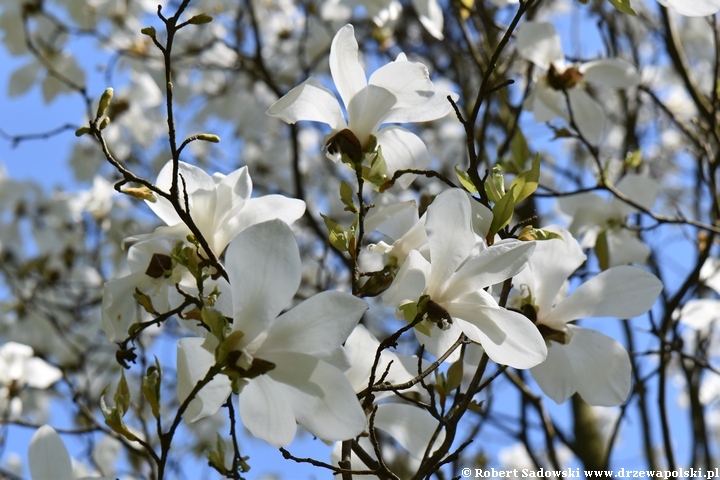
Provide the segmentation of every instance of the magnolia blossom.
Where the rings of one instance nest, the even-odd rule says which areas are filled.
[[[544,123],[560,116],[570,122],[570,113],[580,133],[592,144],[598,144],[602,138],[605,122],[605,116],[601,107],[586,91],[587,84],[615,88],[628,88],[639,84],[640,78],[636,68],[621,59],[605,59],[589,62],[576,66],[566,64],[560,39],[551,23],[526,22],[519,27],[517,33],[517,51],[525,58],[548,72],[537,80],[526,102],[527,110],[533,111],[536,121]],[[568,102],[563,92],[567,93],[570,105],[568,110]]]
[[[421,325],[430,336],[415,329],[416,336],[429,352],[436,356],[443,355],[462,333],[482,346],[493,361],[519,368],[529,368],[541,362],[546,357],[546,347],[537,329],[526,317],[498,306],[496,300],[484,289],[512,277],[523,269],[535,247],[533,242],[503,241],[481,251],[477,256],[470,256],[476,246],[476,238],[472,229],[470,200],[464,192],[453,188],[439,195],[428,208],[425,226],[428,237],[430,260],[426,259],[416,250],[411,251],[390,287],[382,297],[387,305],[398,308],[411,303],[417,303],[423,295],[429,297],[427,314]]]
[[[689,16],[705,16],[712,15],[720,11],[720,0],[658,0],[658,3],[672,9],[673,10],[682,15]]]
[[[329,362],[346,339],[368,306],[364,301],[350,295],[335,291],[326,291],[312,297],[280,315],[296,294],[301,278],[301,262],[295,238],[287,225],[277,219],[248,228],[232,242],[228,248],[226,265],[231,286],[223,294],[232,296],[232,333],[233,345],[224,344],[226,349],[231,348],[238,361],[228,366],[240,375],[239,411],[242,421],[251,433],[275,446],[288,445],[294,438],[297,422],[314,435],[329,441],[350,439],[358,435],[366,428],[365,415],[351,386],[338,368]],[[214,351],[218,340],[210,334],[207,338],[182,338],[178,344],[178,395],[182,402],[215,363]],[[214,378],[193,400],[185,416],[186,421],[193,421],[212,414],[220,408],[232,391],[230,379],[221,375]]]
[[[587,248],[593,247],[599,250],[599,238],[603,237],[607,253],[607,266],[615,266],[630,263],[645,263],[650,253],[649,248],[637,235],[624,227],[626,217],[632,213],[636,213],[637,209],[614,197],[609,202],[592,193],[584,193],[559,199],[559,207],[574,219],[569,229],[572,234],[582,238],[582,247]],[[655,181],[640,175],[628,174],[617,183],[616,189],[641,206],[649,210],[653,206],[660,187]]]
[[[35,356],[32,348],[26,345],[13,342],[9,342],[0,347],[0,415],[15,418],[21,417],[23,407],[23,397],[28,394],[27,388],[38,389],[46,389],[62,377],[62,371]]]
[[[427,68],[422,64],[408,61],[404,54],[399,55],[396,61],[383,66],[372,74],[368,80],[358,58],[358,46],[352,25],[346,25],[338,31],[332,42],[329,61],[332,77],[349,117],[346,122],[341,106],[334,93],[312,77],[293,89],[269,108],[267,114],[292,124],[302,120],[316,121],[329,125],[332,130],[325,143],[330,154],[345,153],[352,157],[360,155],[373,146],[368,143],[372,135],[376,138],[386,161],[388,176],[400,169],[423,168],[430,163],[430,157],[422,140],[414,134],[398,126],[389,126],[379,130],[380,125],[387,123],[424,122],[441,118],[451,112],[451,106],[447,99],[450,94],[456,101],[457,95],[436,89],[430,80]],[[404,188],[408,186],[412,179],[403,177],[398,183]]]
[[[534,321],[547,342],[548,354],[544,362],[530,370],[533,377],[543,391],[559,404],[576,392],[590,405],[615,406],[626,400],[631,388],[631,366],[628,354],[619,342],[599,332],[570,324],[575,320],[591,317],[631,318],[649,311],[662,289],[662,284],[655,276],[638,267],[620,266],[609,269],[586,282],[564,299],[564,289],[567,280],[577,268],[585,262],[586,257],[577,241],[565,230],[555,227],[545,229],[560,234],[562,239],[552,239],[538,242],[537,247],[526,268],[513,279],[515,287],[509,303]]]
[[[304,215],[305,204],[302,200],[292,199],[279,195],[267,195],[262,197],[252,198],[252,182],[246,166],[226,175],[216,173],[211,177],[203,169],[179,161],[179,195],[182,204],[186,194],[188,198],[190,214],[211,248],[217,255],[221,254],[232,239],[248,226],[276,218],[291,223]],[[131,240],[144,240],[151,237],[163,235],[184,239],[191,232],[179,216],[170,202],[164,198],[158,196],[155,202],[150,201],[146,202],[153,212],[169,226],[159,227],[153,234],[138,236]],[[156,186],[169,192],[172,184],[172,160],[163,167],[158,176]]]

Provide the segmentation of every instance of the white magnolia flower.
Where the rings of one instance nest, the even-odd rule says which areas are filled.
[[[651,251],[645,243],[637,237],[637,234],[623,227],[627,216],[638,210],[613,196],[609,202],[594,193],[584,193],[559,199],[559,207],[574,219],[568,230],[575,236],[582,237],[582,248],[598,248],[598,238],[603,234],[607,246],[608,262],[607,266],[611,267],[631,263],[645,263]],[[622,178],[616,185],[617,190],[624,194],[639,205],[649,209],[653,206],[660,187],[655,181],[640,175],[629,174]]]
[[[576,392],[590,405],[615,406],[626,400],[631,388],[631,366],[628,354],[619,342],[596,331],[572,325],[573,321],[590,317],[614,317],[626,319],[641,315],[649,310],[662,289],[662,284],[655,276],[638,267],[620,266],[606,270],[583,284],[565,298],[562,292],[567,280],[577,268],[585,262],[586,257],[577,241],[565,230],[555,227],[545,228],[560,234],[563,238],[537,242],[537,247],[526,268],[512,279],[515,287],[509,303],[533,319],[548,344],[548,355],[544,362],[530,370],[533,377],[543,391],[557,403],[562,403]]]
[[[720,11],[720,0],[658,0],[658,3],[672,9],[673,10],[682,15],[689,16],[707,16],[712,15]]]
[[[248,228],[229,245],[227,256],[227,266],[231,288],[232,304],[233,332],[242,332],[233,349],[239,359],[231,367],[242,374],[239,401],[239,411],[243,423],[251,433],[275,446],[288,445],[294,438],[297,422],[314,435],[327,441],[345,440],[359,435],[366,426],[365,416],[352,387],[339,369],[327,362],[346,339],[368,306],[364,301],[350,295],[335,291],[322,292],[281,314],[294,297],[301,280],[301,262],[295,238],[287,225],[277,219]],[[182,402],[215,362],[214,349],[215,337],[210,336],[204,341],[200,338],[182,338],[178,344],[178,395]],[[217,376],[195,397],[186,413],[186,421],[193,421],[212,414],[224,403],[231,391],[230,380],[224,376]]]
[[[446,352],[462,333],[481,345],[493,361],[519,368],[529,368],[541,362],[546,357],[546,346],[536,327],[524,316],[499,307],[495,299],[483,289],[512,277],[522,269],[535,248],[533,242],[503,241],[484,249],[476,256],[470,257],[477,244],[472,228],[470,200],[463,191],[452,189],[440,194],[427,210],[425,226],[429,241],[429,261],[417,251],[411,251],[392,284],[382,297],[387,305],[398,308],[409,303],[417,303],[422,296],[429,296],[427,318],[420,324],[430,332],[429,336],[415,329],[416,336],[431,354],[439,356]],[[450,356],[450,362],[458,356]]]
[[[344,104],[348,117],[346,122],[342,109],[333,92],[312,77],[290,91],[267,110],[267,114],[291,124],[304,120],[320,122],[329,125],[332,130],[326,141],[329,153],[335,154],[339,152],[351,153],[342,146],[348,141],[358,154],[369,147],[370,135],[374,136],[381,147],[388,169],[387,174],[392,175],[396,170],[412,168],[416,169],[423,168],[430,163],[430,157],[422,140],[414,134],[398,126],[388,126],[379,130],[380,125],[390,123],[424,122],[442,118],[452,111],[446,97],[450,94],[456,101],[457,95],[436,89],[429,77],[428,69],[422,64],[408,61],[404,54],[399,55],[396,61],[383,66],[372,74],[368,80],[358,58],[358,47],[352,24],[340,29],[334,38],[330,50],[330,70],[336,87]],[[412,179],[403,177],[398,183],[404,188],[408,186]]]
[[[227,175],[216,173],[211,177],[202,169],[180,161],[179,172],[182,177],[179,184],[181,202],[187,194],[190,213],[196,225],[208,242],[211,249],[219,256],[236,235],[249,226],[269,220],[279,219],[291,224],[305,213],[305,203],[301,200],[288,198],[280,195],[267,195],[262,197],[252,198],[252,180],[245,166]],[[156,202],[146,202],[154,213],[169,226],[159,227],[153,234],[139,236],[129,240],[144,240],[155,236],[166,235],[183,239],[192,232],[182,221],[169,201],[158,196]],[[172,182],[172,160],[163,167],[158,176],[156,186],[169,193]]]
[[[589,62],[576,66],[566,64],[560,39],[551,23],[526,22],[519,27],[517,33],[517,51],[525,58],[547,72],[537,80],[526,102],[526,109],[532,111],[537,122],[546,122],[558,117],[570,121],[570,114],[563,90],[567,93],[574,121],[583,136],[592,144],[598,144],[602,138],[605,122],[605,116],[601,107],[586,91],[587,84],[615,88],[628,88],[639,84],[640,78],[636,68],[621,59],[605,59]]]
[[[42,390],[46,389],[61,378],[63,374],[60,370],[34,355],[33,349],[26,345],[14,342],[9,342],[0,347],[0,415],[18,418],[22,414],[24,397],[31,394],[28,388]]]

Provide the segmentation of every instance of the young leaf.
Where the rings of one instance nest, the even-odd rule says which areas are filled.
[[[514,198],[515,203],[518,203],[530,196],[537,188],[539,179],[540,159],[539,155],[536,155],[533,159],[531,169],[518,174],[511,184],[511,190],[514,188],[515,193]]]
[[[457,165],[453,168],[455,168],[455,172],[459,182],[465,189],[472,194],[477,194],[478,190],[477,189],[470,178],[469,174],[465,171],[459,169]]]
[[[633,16],[637,15],[630,5],[630,0],[610,0],[610,3],[619,11],[626,14]]]
[[[345,210],[353,213],[357,213],[357,209],[354,204],[353,199],[353,189],[348,182],[343,180],[341,183],[339,191],[340,191],[340,197],[342,202],[345,206]]]
[[[607,239],[607,230],[603,230],[597,237],[595,247],[595,252],[600,268],[604,271],[608,269],[610,260],[609,255],[609,251]]]
[[[321,215],[329,232],[329,243],[340,251],[348,251],[349,242],[348,237],[342,226],[330,219],[321,213]]]
[[[514,195],[515,185],[510,188],[499,202],[495,204],[492,210],[493,214],[493,218],[490,227],[487,238],[488,244],[492,244],[494,235],[511,221],[514,211],[515,202],[514,201]]]

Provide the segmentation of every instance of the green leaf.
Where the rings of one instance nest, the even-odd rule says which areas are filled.
[[[608,245],[607,238],[607,230],[603,230],[597,237],[595,247],[595,252],[600,268],[604,271],[609,268],[610,258]]]
[[[329,232],[329,243],[340,251],[348,251],[349,243],[348,236],[343,227],[326,216],[322,214],[321,215]]]
[[[540,229],[533,228],[532,226],[525,226],[522,230],[518,236],[518,239],[522,241],[541,241],[553,239],[559,239],[564,241],[561,235],[556,233]]]
[[[357,213],[357,209],[354,204],[353,199],[354,192],[352,188],[349,183],[343,180],[341,183],[339,191],[341,200],[345,206],[345,210],[353,213]]]
[[[372,183],[375,188],[378,189],[384,185],[387,180],[387,166],[382,151],[381,146],[378,146],[376,151],[367,155],[372,157],[369,169],[363,167],[363,176],[368,182]]]
[[[630,4],[630,0],[610,0],[610,3],[619,11],[626,14],[633,16],[637,15],[635,11],[631,8]]]
[[[160,395],[161,373],[161,368],[157,357],[155,357],[155,361],[156,365],[148,367],[146,374],[143,378],[142,385],[142,393],[150,405],[154,418],[160,418]]]
[[[485,192],[489,200],[495,203],[499,202],[505,194],[505,182],[502,165],[496,164],[493,168],[490,174],[484,183]]]
[[[226,331],[229,325],[225,316],[219,311],[215,309],[202,306],[201,315],[202,322],[210,328],[212,334],[220,341],[224,340]]]
[[[455,165],[454,169],[459,182],[465,189],[472,194],[476,194],[479,193],[467,172],[460,169]]]
[[[530,158],[531,154],[524,136],[518,128],[513,136],[511,143],[511,154],[512,164],[516,169],[515,173],[522,171],[525,166],[527,159]]]
[[[196,15],[189,19],[188,23],[195,25],[200,25],[212,22],[213,18],[213,17],[204,13],[203,13]]]
[[[511,184],[511,190],[514,188],[515,193],[514,198],[515,203],[518,203],[530,196],[537,188],[539,179],[540,167],[540,158],[537,154],[533,159],[531,169],[518,174]]]
[[[493,236],[510,222],[514,213],[514,194],[515,186],[511,186],[510,190],[508,190],[501,200],[494,205],[492,210],[493,214],[493,218],[490,227],[487,238],[488,244],[492,244]]]
[[[450,366],[447,372],[446,379],[446,388],[449,393],[459,387],[462,381],[463,377],[463,360],[459,359]]]
[[[129,409],[131,399],[128,385],[124,373],[124,369],[121,372],[121,378],[118,383],[115,393],[114,398],[115,403],[117,408],[119,408],[121,412],[121,416],[124,416]]]
[[[410,323],[414,320],[417,315],[418,311],[417,304],[411,302],[403,305],[399,307],[406,321]]]

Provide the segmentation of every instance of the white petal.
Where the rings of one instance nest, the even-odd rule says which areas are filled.
[[[602,406],[616,406],[622,404],[627,398],[630,392],[632,372],[629,356],[626,350],[619,342],[597,331],[578,327],[570,326],[571,341],[565,347],[569,349],[568,356],[571,361],[578,393],[589,405]]]
[[[345,440],[356,437],[366,428],[366,417],[353,389],[340,370],[329,364],[308,355],[297,353],[275,353],[266,358],[276,363],[278,367],[267,374],[274,380],[283,384],[283,393],[290,404],[297,422],[314,435],[326,441]]]
[[[414,169],[421,170],[430,165],[431,159],[426,147],[422,140],[416,135],[408,131],[401,127],[393,126],[389,126],[384,128],[378,132],[377,138],[387,165],[387,174],[390,178],[396,171],[406,169]],[[414,179],[415,175],[405,174],[396,183],[403,189],[408,187]]]
[[[554,239],[536,242],[536,248],[526,267],[513,281],[516,288],[523,294],[522,286],[526,283],[531,293],[534,305],[538,307],[538,317],[541,318],[549,312],[555,300],[563,285],[573,272],[585,262],[586,257],[579,244],[567,230],[554,226],[550,226],[543,229],[561,234],[562,239]]]
[[[642,175],[628,174],[623,177],[616,185],[617,189],[639,205],[647,209],[651,209],[654,204],[661,187],[657,182],[650,178]],[[613,197],[612,202],[614,208],[625,215],[638,211],[633,207],[628,205],[617,198]]]
[[[203,379],[215,362],[214,354],[203,347],[204,339],[200,338],[183,338],[177,341],[177,390],[179,402],[183,402],[193,390],[199,381]],[[209,383],[204,386],[191,402],[184,414],[184,420],[189,423],[212,415],[217,412],[227,399],[232,391],[229,378],[224,375],[217,375]]]
[[[32,480],[70,480],[72,477],[72,463],[67,448],[59,436],[53,428],[48,425],[44,425],[35,432],[30,442],[28,453],[28,463]]]
[[[546,69],[554,62],[562,62],[564,57],[560,39],[552,24],[548,23],[530,22],[525,22],[518,27],[517,34],[517,48],[519,53],[525,58],[541,68]]]
[[[536,326],[526,316],[498,307],[486,306],[469,303],[456,302],[444,305],[453,318],[461,319],[477,328],[463,330],[470,339],[481,344],[490,358],[497,363],[521,369],[533,367],[545,360],[547,353],[545,342]]]
[[[425,410],[409,404],[385,403],[378,406],[374,421],[377,428],[387,433],[391,436],[417,460],[421,460],[438,426],[438,421]],[[445,437],[445,431],[441,430],[434,443],[437,446],[441,445]]]
[[[430,277],[431,266],[423,256],[416,250],[411,250],[402,266],[398,272],[393,282],[383,295],[382,299],[384,304],[391,307],[398,307],[411,302],[416,302],[425,290],[428,278]]]
[[[287,394],[288,388],[282,383],[275,380],[268,375],[261,375],[250,380],[240,393],[239,398],[239,411],[242,422],[253,435],[266,441],[275,447],[286,446],[292,442],[297,428],[290,396]]]
[[[349,110],[349,105],[355,95],[366,87],[367,81],[364,70],[359,62],[358,55],[358,45],[354,35],[354,29],[352,25],[348,24],[340,29],[332,41],[329,58],[330,70],[336,87],[341,96],[345,105]]]
[[[40,63],[34,61],[14,71],[11,76],[8,88],[8,96],[13,97],[25,93],[35,84],[38,75],[42,69]]]
[[[536,242],[502,241],[480,252],[478,256],[467,261],[450,280],[447,287],[440,300],[444,299],[448,300],[458,298],[466,293],[476,291],[502,282],[507,279],[512,277],[522,270],[535,250]]]
[[[681,15],[690,16],[705,16],[712,15],[720,10],[720,0],[695,0],[691,1],[685,0],[658,0],[658,2],[674,10]]]
[[[279,317],[273,324],[262,347],[257,353],[260,357],[267,352],[297,352],[315,356],[327,355],[344,343],[362,315],[369,307],[366,302],[346,293],[335,291],[326,291],[317,294],[301,303]]]
[[[243,231],[229,245],[226,256],[226,266],[233,291],[233,329],[245,332],[245,341],[249,342],[266,329],[269,325],[288,304],[297,292],[301,277],[301,266],[299,252],[295,238],[287,225],[279,220],[271,221],[255,225]]]
[[[476,243],[471,223],[471,214],[469,200],[466,194],[460,189],[450,189],[437,196],[427,210],[426,229],[429,238],[430,260],[432,265],[431,274],[426,293],[432,295],[441,293],[440,289],[443,285],[455,272],[462,262],[466,260]]]
[[[302,120],[313,121],[328,124],[335,132],[346,128],[346,123],[339,103],[333,92],[320,84],[316,79],[312,77],[293,89],[273,104],[266,112],[270,116],[278,118],[289,124],[293,124]]]
[[[394,202],[387,205],[378,205],[368,213],[365,219],[365,225],[366,231],[370,232],[376,230],[387,236],[392,240],[396,240],[400,238],[412,228],[418,221],[418,211],[416,202],[413,200],[402,202]]]
[[[642,264],[646,262],[650,254],[650,249],[643,241],[638,238],[636,233],[622,228],[608,229],[606,234],[609,256],[609,266],[612,267],[623,265],[630,263],[637,263]]]
[[[577,391],[572,360],[569,356],[569,351],[565,346],[555,342],[551,342],[547,349],[548,353],[546,360],[530,370],[531,374],[542,390],[547,395],[557,403],[560,404],[564,402]]]
[[[714,321],[720,320],[720,300],[712,299],[695,299],[687,302],[682,308],[679,314],[680,322],[696,330],[703,331],[707,331]]]
[[[202,169],[180,161],[178,168],[179,174],[182,175],[182,179],[178,179],[180,201],[184,198],[183,178],[192,212],[193,197],[193,193],[199,190],[214,191],[215,184],[211,177]],[[172,206],[170,202],[162,197],[158,196],[155,203],[146,201],[146,203],[154,213],[168,225],[174,225],[182,222]],[[171,160],[160,170],[155,186],[169,193],[172,183],[172,175],[173,165]]]
[[[363,147],[366,143],[370,134],[376,134],[378,128],[385,118],[387,114],[396,102],[396,98],[392,93],[385,89],[374,85],[368,85],[356,94],[347,106],[348,114],[348,126],[356,136]]]
[[[446,96],[450,95],[457,102],[458,95],[437,88],[429,78],[429,73],[426,66],[420,63],[404,61],[399,59],[376,70],[370,78],[369,83],[385,89],[394,94],[397,100],[385,117],[382,123],[403,123],[432,121],[443,117],[452,111],[452,107]]]
[[[550,325],[558,325],[578,319],[590,317],[603,317],[632,318],[648,311],[652,306],[662,289],[662,283],[653,275],[638,267],[628,266],[618,266],[607,270],[586,282],[575,290],[572,294],[557,305],[543,323]]]
[[[214,245],[218,254],[241,232],[250,226],[268,221],[278,219],[290,225],[304,214],[306,206],[304,201],[298,199],[288,198],[281,195],[265,195],[265,196],[249,199],[243,203],[239,209],[227,211],[218,224],[214,237]]]
[[[438,0],[413,0],[413,5],[418,15],[420,22],[433,37],[439,40],[443,40],[444,36],[442,32],[444,22],[443,19],[443,13],[437,1]]]
[[[442,330],[433,324],[426,321],[423,324],[430,328],[431,335],[428,336],[416,329],[413,330],[419,343],[424,346],[425,351],[436,357],[439,357],[446,353],[450,348],[464,332],[459,322],[452,322],[447,330]],[[460,348],[457,348],[444,362],[451,363],[457,361],[460,357]]]
[[[583,81],[606,87],[615,88],[627,88],[635,86],[639,84],[640,78],[639,74],[634,66],[623,60],[615,58],[616,59],[604,59],[590,62],[583,64],[579,67],[579,72],[583,74]]]
[[[605,115],[600,105],[585,91],[579,88],[573,88],[568,91],[568,95],[572,112],[573,118],[580,132],[591,144],[596,145],[600,143],[603,135],[605,123]]]
[[[60,370],[37,357],[29,358],[25,363],[25,374],[28,386],[41,389],[46,389],[61,378],[62,378],[62,373]]]

